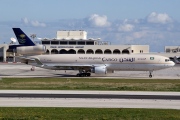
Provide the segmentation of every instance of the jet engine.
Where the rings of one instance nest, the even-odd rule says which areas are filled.
[[[106,74],[107,73],[107,69],[106,66],[95,66],[92,70],[91,72],[97,74]]]
[[[27,46],[17,47],[16,50],[17,54],[23,54],[21,55],[28,54],[41,54],[46,52],[46,47],[43,45],[38,45],[34,46]]]

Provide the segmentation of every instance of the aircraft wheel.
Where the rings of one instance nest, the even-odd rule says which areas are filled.
[[[87,76],[91,76],[91,73],[87,73]]]
[[[80,74],[79,73],[75,76],[80,77]]]
[[[81,74],[81,77],[85,77],[85,74]]]
[[[79,73],[75,76],[80,77],[86,77],[91,76],[91,73]]]
[[[31,71],[35,71],[35,69],[33,68],[31,68]]]
[[[152,75],[149,75],[149,78],[152,78]]]

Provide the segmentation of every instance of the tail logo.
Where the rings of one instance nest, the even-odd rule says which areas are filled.
[[[25,36],[26,35],[22,34],[20,35],[19,36],[19,42],[22,44],[26,42]]]

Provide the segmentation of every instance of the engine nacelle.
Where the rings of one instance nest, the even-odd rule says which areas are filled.
[[[43,45],[37,45],[35,46],[26,46],[18,47],[16,48],[16,52],[19,54],[24,54],[22,55],[27,54],[41,54],[46,52],[46,47]]]
[[[106,74],[107,73],[107,69],[106,66],[97,66],[93,68],[91,72],[97,74]]]

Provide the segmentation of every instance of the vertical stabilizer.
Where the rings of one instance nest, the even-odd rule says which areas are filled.
[[[12,28],[20,45],[29,46],[35,46],[35,44],[23,31],[19,28]]]

